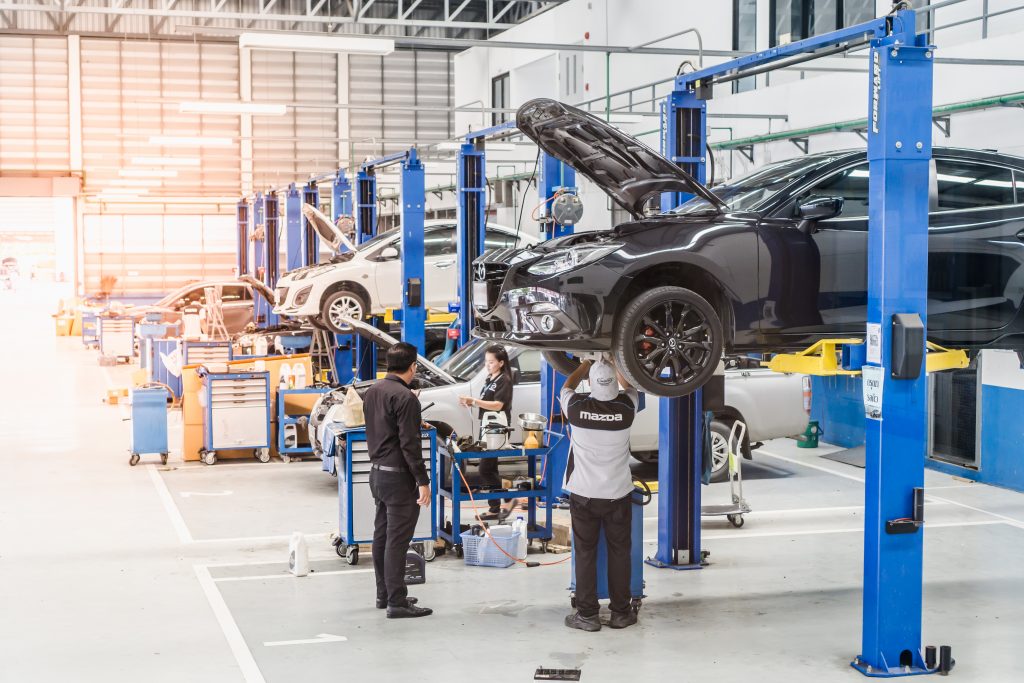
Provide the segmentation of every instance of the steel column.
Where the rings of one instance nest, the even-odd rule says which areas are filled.
[[[335,345],[334,352],[338,383],[343,385],[351,382],[354,378],[355,352],[358,335],[335,335]],[[337,223],[342,216],[352,216],[352,187],[343,170],[339,168],[331,187],[331,197],[332,201],[331,218]],[[319,261],[319,240],[314,230],[307,230],[306,247],[310,266]],[[310,183],[319,202],[319,193],[314,182]]]
[[[301,258],[302,266],[311,266],[317,264],[319,260],[319,239],[315,230],[311,229],[307,221],[300,211],[302,249]],[[302,193],[302,202],[318,208],[320,204],[319,190],[316,181],[311,181],[304,186]]]
[[[266,280],[266,208],[265,197],[262,192],[257,192],[253,204],[253,224],[252,239],[253,249],[252,254],[253,276],[262,282]],[[268,324],[270,309],[269,303],[258,291],[254,291],[254,322],[257,328],[265,328]]]
[[[237,249],[236,260],[237,276],[248,275],[250,266],[249,255],[250,232],[249,228],[250,214],[250,207],[248,201],[244,198],[236,204],[236,219]]]
[[[288,186],[285,199],[286,243],[286,272],[298,269],[304,265],[303,242],[303,219],[301,209],[303,198],[296,186],[293,182]]]
[[[473,279],[472,262],[483,253],[486,233],[486,221],[487,187],[484,142],[483,137],[461,144],[457,157],[457,176],[456,185],[457,207],[457,239],[459,334],[459,346],[470,342],[473,325],[472,286]]]
[[[424,260],[425,254],[424,222],[425,218],[425,170],[417,155],[416,149],[412,147],[402,165],[400,191],[402,211],[400,245],[403,290],[402,305],[401,333],[402,341],[415,345],[420,355],[425,355],[426,297]]]
[[[361,168],[356,176],[355,193],[355,201],[356,245],[360,244],[376,235],[377,225],[377,186],[376,177],[372,166]],[[376,346],[356,334],[355,341],[357,376],[363,380],[375,379],[377,366],[376,355]]]
[[[869,172],[868,289],[868,324],[881,326],[880,362],[871,359],[864,368],[865,382],[876,372],[880,381],[881,416],[866,419],[864,576],[862,652],[852,665],[864,674],[889,676],[927,673],[921,651],[923,528],[904,534],[886,533],[886,521],[912,518],[914,489],[923,487],[927,437],[927,378],[922,367],[914,379],[894,379],[891,359],[893,314],[916,314],[926,323],[928,280],[928,204],[932,130],[933,47],[927,45],[927,34],[915,35],[915,12],[907,10],[896,13],[892,34],[871,42],[870,65],[868,147]]]
[[[280,209],[278,199],[276,194],[269,193],[263,196],[265,206],[264,213],[265,231],[264,256],[265,262],[263,282],[272,292],[276,287],[280,272],[280,232],[279,228],[280,216]],[[265,302],[266,308],[265,318],[267,327],[276,326],[279,321],[279,316],[273,312],[270,302]]]

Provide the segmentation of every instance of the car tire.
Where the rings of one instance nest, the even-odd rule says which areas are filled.
[[[728,441],[732,424],[717,420],[713,420],[710,425],[711,435],[711,451],[708,455],[711,459],[711,467],[710,482],[725,482],[728,478]]]
[[[693,291],[676,286],[662,286],[645,291],[626,304],[620,312],[613,339],[613,353],[619,369],[627,380],[640,391],[663,397],[680,397],[688,395],[702,386],[714,373],[722,357],[724,336],[719,316],[708,301]]]
[[[342,334],[351,332],[350,328],[342,324],[338,316],[346,313],[351,317],[363,320],[368,310],[368,304],[360,294],[348,289],[341,289],[330,293],[322,301],[320,318],[324,325],[332,332]]]
[[[542,355],[545,361],[560,374],[567,376],[571,375],[580,366],[581,362],[579,358],[571,356],[562,351],[543,351]]]

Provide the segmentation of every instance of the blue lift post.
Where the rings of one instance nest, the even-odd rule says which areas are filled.
[[[473,275],[472,262],[481,255],[485,244],[487,187],[485,152],[485,137],[470,132],[466,142],[461,145],[457,155],[456,197],[457,201],[457,236],[459,347],[470,341],[473,327],[472,290]]]
[[[573,226],[558,225],[550,216],[548,208],[551,200],[559,189],[576,187],[576,173],[574,169],[546,153],[541,152],[538,163],[539,175],[537,181],[538,199],[541,206],[542,228],[546,240],[573,234]],[[541,366],[541,413],[547,409],[552,432],[565,433],[567,425],[563,420],[559,397],[566,378],[542,359]],[[553,477],[555,484],[552,489],[556,498],[561,496],[563,480],[568,458],[569,438],[562,438],[550,452],[546,466],[545,477]],[[554,505],[556,501],[548,501],[548,505]]]
[[[402,341],[412,344],[422,356],[426,356],[425,337],[426,318],[425,295],[425,238],[424,234],[425,210],[425,171],[415,148],[411,148],[401,166],[401,177],[400,194],[402,215],[400,229],[400,249],[402,265],[403,303],[401,317]]]
[[[280,209],[277,195],[273,193],[268,193],[263,195],[264,210],[263,215],[265,227],[264,236],[264,265],[262,281],[270,291],[274,291],[280,276]],[[279,322],[279,315],[273,312],[273,306],[260,295],[253,294],[258,297],[265,308],[264,318],[265,322],[264,327],[276,326]]]
[[[319,239],[315,230],[310,229],[300,209],[299,216],[301,223],[302,247],[302,265],[307,266],[317,265],[319,259]],[[317,208],[320,206],[320,198],[318,186],[315,180],[310,180],[302,189],[302,202]]]
[[[236,204],[237,258],[237,276],[240,277],[249,273],[249,237],[250,207],[248,201],[243,198]]]
[[[356,176],[355,191],[355,209],[356,245],[361,244],[376,235],[377,229],[377,178],[371,161],[361,167]],[[375,346],[358,335],[355,338],[356,365],[358,377],[362,380],[373,379],[376,375],[377,362]]]
[[[902,9],[888,16],[679,76],[664,109],[667,149],[678,163],[701,169],[704,134],[703,101],[711,97],[714,84],[866,45],[870,47],[868,99],[869,219],[868,244],[868,324],[881,327],[880,359],[864,366],[865,382],[877,381],[880,415],[866,418],[865,536],[862,649],[851,665],[869,677],[888,677],[936,672],[926,668],[921,644],[923,531],[915,502],[922,502],[926,440],[927,381],[923,371],[924,335],[906,337],[914,363],[898,363],[892,353],[894,334],[918,321],[922,331],[926,328],[928,245],[928,194],[931,141],[933,47],[928,44],[926,34],[917,34],[915,11]],[[660,481],[660,495],[681,514],[699,515],[699,510],[683,505],[686,491],[668,488]],[[662,431],[671,433],[698,411],[662,410]],[[687,454],[679,451],[689,442],[677,435],[667,444],[662,442],[662,459],[683,463]],[[665,550],[659,530],[659,558]]]
[[[336,381],[341,385],[349,384],[354,379],[354,351],[357,335],[335,335],[335,364],[338,374]],[[346,177],[344,170],[339,168],[332,184],[332,201],[331,218],[337,223],[340,217],[352,215],[352,190],[350,181]],[[311,265],[318,261],[319,242],[315,230],[307,229],[307,253],[311,254],[308,261]],[[311,194],[307,185],[307,200],[312,199],[319,200],[319,193],[314,184]]]
[[[304,248],[304,233],[313,232],[305,229],[301,209],[303,198],[295,184],[291,183],[288,187],[285,194],[286,248],[286,272],[294,270],[308,264],[305,259]]]
[[[253,270],[252,275],[261,282],[265,281],[266,273],[266,263],[265,259],[266,245],[266,207],[263,192],[257,192],[253,201],[252,262]],[[265,328],[268,324],[268,315],[270,311],[269,303],[258,291],[254,291],[254,323],[257,328]]]

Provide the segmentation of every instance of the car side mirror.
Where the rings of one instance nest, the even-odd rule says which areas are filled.
[[[816,225],[818,221],[834,218],[842,212],[844,201],[843,197],[809,197],[797,207],[796,214],[800,221],[798,229],[805,234],[811,234],[816,231]]]
[[[380,255],[380,259],[385,261],[397,259],[399,256],[399,251],[394,247],[389,246],[382,249]]]

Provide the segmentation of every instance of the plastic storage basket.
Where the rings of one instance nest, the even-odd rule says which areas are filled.
[[[462,542],[465,562],[467,565],[504,568],[511,566],[516,561],[509,556],[515,557],[518,546],[519,532],[513,532],[508,535],[493,535],[493,539],[488,536],[476,536],[470,530],[460,534]]]

